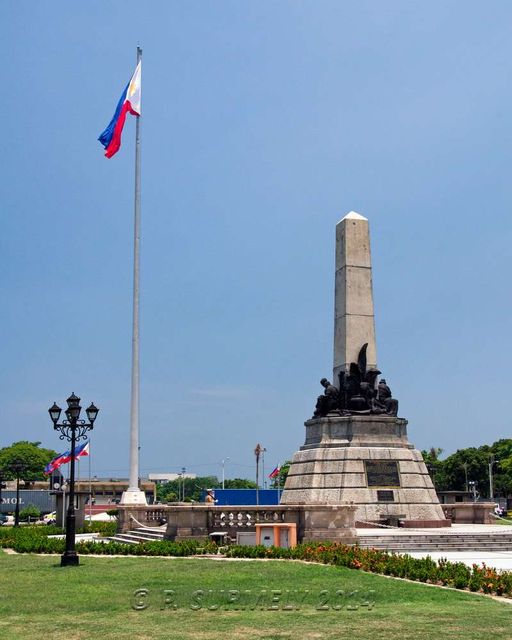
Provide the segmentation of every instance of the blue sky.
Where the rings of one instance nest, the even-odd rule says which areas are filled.
[[[92,442],[93,474],[127,475],[130,373],[134,118],[128,118],[120,154],[107,161],[96,138],[105,127],[134,68],[136,42],[143,46],[141,352],[141,472],[187,471],[220,475],[222,458],[229,457],[225,475],[253,477],[255,443],[266,446],[268,470],[303,444],[305,420],[312,414],[321,376],[332,374],[334,226],[351,209],[370,219],[379,366],[400,402],[400,415],[408,419],[410,440],[420,448],[439,446],[448,452],[510,436],[508,364],[512,361],[510,273],[512,169],[511,3],[449,2],[231,1],[212,2],[4,2],[0,7],[0,36],[2,44],[0,285],[3,303],[0,321],[3,365],[0,372],[0,447],[25,438],[62,450],[45,411],[55,400],[62,405],[71,391],[101,407]]]

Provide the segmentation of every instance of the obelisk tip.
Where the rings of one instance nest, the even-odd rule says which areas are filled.
[[[354,211],[350,211],[342,220],[348,219],[357,220],[364,220],[366,221],[369,220],[360,214]]]

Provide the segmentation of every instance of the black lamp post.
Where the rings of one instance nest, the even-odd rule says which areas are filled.
[[[61,558],[61,566],[75,566],[79,564],[79,558],[76,552],[75,545],[76,522],[75,513],[75,459],[74,455],[76,443],[82,439],[86,439],[86,432],[92,429],[99,410],[92,402],[86,411],[89,422],[79,419],[81,410],[80,399],[73,392],[67,400],[68,408],[65,413],[67,419],[59,423],[61,408],[55,404],[48,410],[55,429],[61,432],[59,438],[68,440],[71,444],[69,500],[66,517],[66,546],[65,551]]]
[[[5,477],[5,471],[0,466],[0,514],[2,513],[1,506],[3,502],[2,501],[2,490],[6,488],[6,486],[4,483]]]
[[[16,478],[16,498],[15,515],[15,519],[14,526],[17,527],[19,526],[20,507],[20,497],[19,493],[20,489],[20,477],[26,470],[27,466],[23,461],[19,460],[14,460],[9,466],[11,472],[15,474]]]

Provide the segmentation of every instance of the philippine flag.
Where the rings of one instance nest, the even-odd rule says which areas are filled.
[[[274,468],[274,470],[269,474],[268,478],[272,479],[278,476],[280,472],[280,468],[279,465]]]
[[[75,448],[74,453],[74,458],[77,459],[80,457],[85,456],[89,456],[89,441],[88,441],[83,444]]]
[[[110,159],[119,149],[121,145],[121,136],[126,118],[128,112],[136,116],[141,116],[141,64],[140,60],[132,77],[122,94],[113,117],[109,124],[101,134],[98,139],[105,149],[105,156]]]
[[[71,460],[71,453],[69,450],[61,454],[60,454],[47,464],[45,468],[43,473],[46,475],[50,475],[54,470],[58,469],[61,465],[69,463]],[[89,441],[88,441],[81,445],[80,445],[74,449],[74,456],[75,460],[80,457],[89,455]]]
[[[70,450],[60,454],[59,454],[47,464],[43,472],[46,475],[50,475],[53,471],[57,469],[63,464],[67,463],[71,458]]]

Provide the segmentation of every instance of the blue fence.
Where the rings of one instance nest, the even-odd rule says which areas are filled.
[[[225,506],[257,505],[256,489],[214,489],[215,504],[219,506]],[[270,506],[279,504],[279,500],[282,490],[272,489],[259,489],[258,503],[262,506]],[[204,489],[201,495],[201,499],[204,503],[206,496],[206,492]]]

